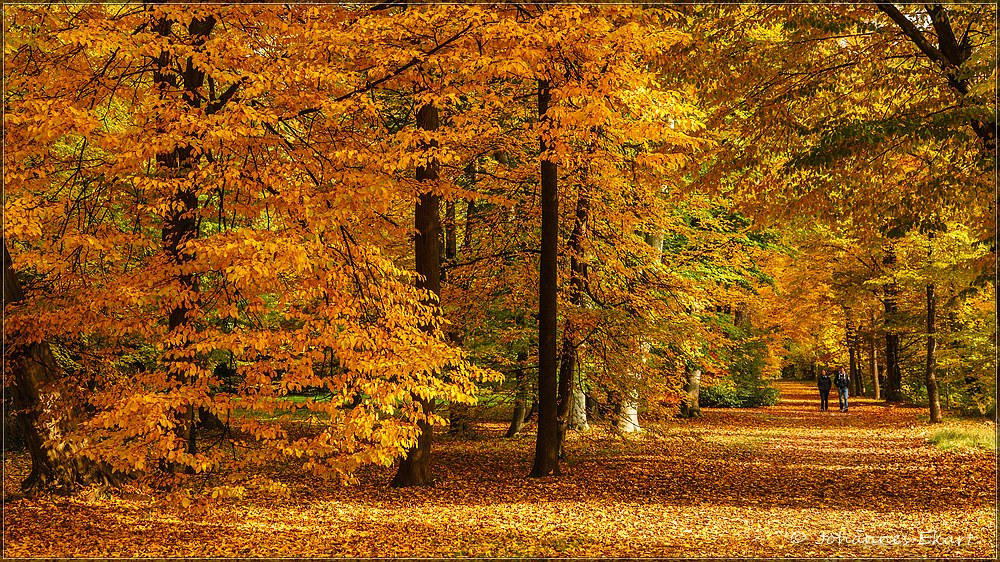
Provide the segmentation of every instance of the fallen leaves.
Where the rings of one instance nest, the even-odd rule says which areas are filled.
[[[72,498],[46,497],[5,502],[5,556],[100,557],[196,556],[385,557],[439,556],[504,557],[599,556],[866,557],[990,556],[995,550],[995,457],[981,452],[949,453],[926,444],[926,427],[914,423],[918,409],[884,407],[870,400],[858,399],[848,415],[818,412],[810,387],[799,383],[780,383],[784,396],[778,406],[754,410],[706,410],[704,419],[652,425],[644,435],[621,438],[599,429],[571,436],[562,476],[528,480],[533,440],[500,438],[505,424],[484,422],[476,429],[485,439],[440,441],[434,448],[435,487],[390,489],[391,468],[363,467],[357,485],[346,487],[299,473],[293,463],[247,479],[242,497],[202,489],[189,510],[138,494]],[[22,455],[7,456],[6,489],[27,470]]]

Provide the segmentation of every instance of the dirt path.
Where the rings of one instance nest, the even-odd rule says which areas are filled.
[[[777,406],[750,410],[707,410],[701,420],[649,424],[643,436],[622,439],[600,429],[570,437],[563,476],[528,480],[534,435],[527,434],[513,440],[500,439],[504,424],[481,424],[478,439],[442,441],[435,445],[437,486],[396,491],[386,487],[393,471],[377,467],[361,472],[358,485],[349,488],[304,477],[291,465],[269,475],[289,488],[285,495],[264,483],[247,485],[244,498],[199,501],[190,510],[122,499],[46,498],[5,503],[5,556],[551,556],[988,557],[995,556],[996,454],[980,452],[946,453],[926,444],[929,427],[918,419],[921,409],[889,407],[863,399],[853,401],[848,413],[819,411],[817,391],[805,383],[780,382],[783,398]],[[23,470],[10,459],[7,470]]]

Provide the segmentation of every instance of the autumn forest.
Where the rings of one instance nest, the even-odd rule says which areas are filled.
[[[996,557],[996,6],[992,3],[785,5],[638,4],[437,4],[392,0],[379,4],[64,4],[4,6],[3,242],[4,557],[690,557]]]

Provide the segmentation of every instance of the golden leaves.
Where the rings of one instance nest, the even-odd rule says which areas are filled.
[[[505,423],[487,420],[477,428],[486,439],[447,439],[435,445],[437,486],[398,490],[385,487],[393,469],[373,466],[359,471],[353,486],[332,485],[300,470],[309,460],[290,457],[262,472],[216,473],[205,487],[191,486],[169,499],[137,488],[69,497],[49,496],[4,502],[6,556],[92,557],[109,556],[431,556],[584,556],[905,557],[909,556],[988,557],[996,547],[994,456],[983,452],[952,453],[930,447],[912,408],[885,408],[865,399],[854,404],[850,415],[819,413],[816,389],[803,383],[781,382],[783,401],[773,408],[737,410],[704,409],[704,419],[648,424],[645,436],[616,437],[600,429],[568,436],[564,473],[560,478],[526,479],[532,439],[500,439]],[[5,455],[6,489],[16,488],[16,478],[30,471],[23,454]],[[921,531],[950,537],[974,535],[971,543],[918,544]],[[863,541],[864,536],[911,538],[911,543]]]

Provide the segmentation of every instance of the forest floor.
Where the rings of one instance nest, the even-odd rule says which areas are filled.
[[[744,410],[707,409],[698,421],[675,420],[649,425],[643,435],[621,438],[599,428],[571,436],[561,477],[527,478],[535,442],[532,433],[503,440],[504,423],[479,422],[475,439],[441,439],[434,448],[436,487],[397,490],[386,487],[394,471],[384,468],[366,468],[352,487],[316,480],[287,469],[247,484],[243,498],[212,499],[207,492],[187,508],[141,495],[89,494],[12,499],[9,495],[29,469],[24,453],[5,456],[3,557],[401,557],[405,556],[544,557],[554,556],[619,557],[994,557],[996,553],[996,452],[971,449],[944,451],[926,443],[932,429],[920,418],[924,409],[886,406],[867,399],[853,399],[849,414],[838,413],[834,392],[832,412],[819,412],[816,389],[805,383],[779,382],[783,397],[777,406]],[[992,423],[956,421],[952,425]]]

